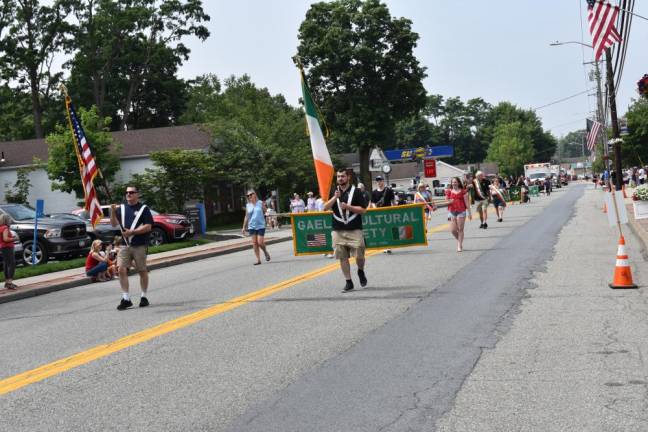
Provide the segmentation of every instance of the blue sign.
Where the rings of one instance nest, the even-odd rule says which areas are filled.
[[[37,233],[38,225],[38,218],[42,218],[44,214],[44,199],[36,199],[36,211],[34,227],[34,233],[33,240],[31,246],[31,253],[32,251],[31,260],[31,264],[36,266],[36,257],[39,245],[38,244],[38,237]]]
[[[417,157],[417,150],[419,150],[419,155],[423,149],[425,158],[432,157],[452,157],[454,154],[454,150],[453,146],[433,146],[435,147],[405,149],[387,150],[384,153],[388,160],[392,161],[401,160],[415,160]]]

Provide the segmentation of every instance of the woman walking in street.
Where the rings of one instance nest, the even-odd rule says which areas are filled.
[[[469,220],[472,220],[469,200],[467,191],[461,181],[458,177],[454,177],[451,182],[451,189],[446,189],[445,194],[446,198],[449,202],[448,209],[450,213],[450,221],[451,231],[457,242],[457,252],[463,252],[464,229],[466,216],[468,216]]]
[[[421,203],[425,205],[426,225],[426,230],[432,216],[432,212],[436,211],[437,209],[430,192],[426,190],[426,185],[422,183],[419,183],[417,192],[414,195],[413,203],[417,204]]]
[[[247,229],[247,231],[251,237],[254,253],[257,260],[254,265],[261,265],[260,253],[261,249],[264,253],[266,261],[270,261],[270,256],[266,249],[264,237],[266,227],[264,213],[265,215],[265,204],[260,200],[258,198],[254,190],[249,190],[247,194],[248,203],[246,205],[246,212],[243,224],[242,231],[244,234]]]
[[[13,278],[15,270],[14,238],[10,229],[11,220],[9,216],[3,213],[0,217],[0,248],[2,252],[4,272],[5,281],[4,288],[12,290],[18,289],[17,287],[13,282]]]
[[[493,203],[496,213],[499,222],[503,222],[503,218],[504,210],[506,207],[506,202],[504,196],[503,189],[501,188],[499,180],[496,178],[490,186],[490,191]]]

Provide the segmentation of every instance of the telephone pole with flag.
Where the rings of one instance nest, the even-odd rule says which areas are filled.
[[[323,120],[316,105],[313,100],[306,79],[302,64],[298,56],[292,58],[300,72],[301,79],[303,100],[308,134],[310,138],[311,146],[318,183],[320,195],[323,200],[328,200],[331,186],[334,175],[334,169],[333,165],[320,124]]]

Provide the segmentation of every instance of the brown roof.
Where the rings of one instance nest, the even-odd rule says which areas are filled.
[[[122,158],[145,156],[155,151],[174,149],[183,149],[187,150],[198,149],[205,149],[211,144],[211,136],[197,125],[180,126],[112,132],[112,138],[122,146],[121,153]],[[34,157],[46,161],[48,157],[47,145],[44,139],[33,139],[31,140],[0,142],[0,149],[4,154],[5,162],[0,164],[0,168],[4,168],[28,165],[32,165]]]

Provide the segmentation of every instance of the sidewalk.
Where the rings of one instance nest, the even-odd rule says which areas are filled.
[[[88,284],[90,279],[85,276],[85,268],[78,268],[16,280],[20,287],[16,290],[0,289],[0,303],[3,303]],[[147,262],[149,270],[157,269],[246,250],[251,248],[250,238],[245,237],[227,240],[149,255]],[[292,231],[289,227],[275,231],[269,230],[266,237],[266,244],[272,244],[292,240]],[[240,230],[230,230],[221,232],[211,232],[207,234],[240,235]]]
[[[520,305],[501,318],[498,341],[481,342],[481,356],[470,375],[464,381],[451,409],[438,421],[436,430],[446,432],[477,431],[589,431],[648,431],[648,363],[648,304],[646,263],[639,251],[642,247],[639,238],[623,226],[635,283],[641,287],[637,290],[613,290],[607,287],[613,276],[618,237],[616,229],[608,225],[607,218],[602,212],[602,193],[589,188],[576,205],[574,216],[560,233],[552,258],[521,284],[529,286]]]

